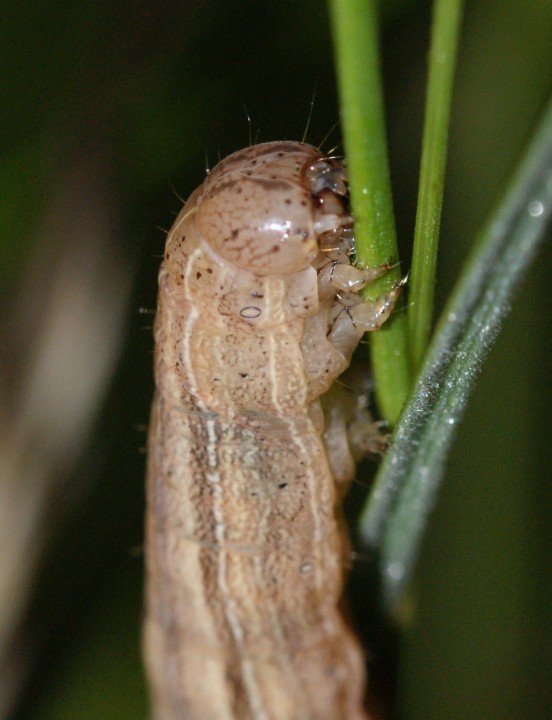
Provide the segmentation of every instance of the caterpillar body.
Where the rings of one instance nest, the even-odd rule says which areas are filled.
[[[354,242],[345,167],[304,143],[276,142],[250,146],[220,162],[187,201],[169,233],[159,277],[159,295],[154,334],[156,388],[149,435],[146,546],[147,579],[144,641],[154,720],[366,720],[363,702],[365,679],[363,651],[339,611],[347,553],[338,504],[340,482],[348,480],[354,466],[342,422],[324,421],[319,399],[346,366],[364,331],[377,329],[389,315],[400,290],[400,283],[373,304],[363,302],[357,292],[390,268],[358,269],[351,264]]]

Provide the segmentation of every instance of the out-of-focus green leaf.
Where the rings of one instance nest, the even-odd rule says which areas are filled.
[[[461,417],[480,366],[493,343],[503,318],[509,307],[515,289],[542,241],[552,212],[552,107],[551,103],[503,199],[482,229],[457,286],[443,312],[425,363],[396,430],[391,448],[383,463],[373,492],[361,522],[362,534],[366,541],[378,550],[384,596],[389,609],[394,609],[411,575],[430,510],[433,506],[456,425]]]

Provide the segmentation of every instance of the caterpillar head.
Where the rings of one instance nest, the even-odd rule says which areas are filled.
[[[324,156],[318,149],[302,143],[272,142],[255,145],[230,155],[211,171],[197,196],[195,222],[202,237],[221,258],[242,269],[261,275],[286,275],[302,270],[311,264],[325,247],[336,243],[343,234],[351,231],[352,221],[349,209],[346,171],[342,163]]]

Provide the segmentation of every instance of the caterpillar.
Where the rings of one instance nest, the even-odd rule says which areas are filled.
[[[220,161],[186,202],[169,233],[159,276],[159,297],[154,329],[156,388],[149,431],[146,536],[146,601],[144,648],[154,720],[367,720],[363,704],[365,677],[363,651],[339,610],[348,552],[339,506],[341,490],[355,468],[341,415],[328,413],[325,422],[319,399],[346,368],[364,331],[378,329],[391,313],[402,283],[373,303],[363,302],[358,291],[389,270],[389,264],[364,269],[353,266],[354,240],[345,164],[304,143],[272,142],[250,146]]]

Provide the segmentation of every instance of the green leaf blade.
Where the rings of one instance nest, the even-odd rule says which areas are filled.
[[[482,230],[456,287],[441,317],[425,363],[396,430],[392,446],[380,469],[373,493],[361,519],[361,532],[367,543],[377,550],[385,604],[390,611],[394,611],[411,576],[427,520],[443,476],[444,467],[457,425],[461,418],[479,369],[499,330],[501,322],[508,310],[515,290],[544,238],[552,213],[552,101],[547,108],[542,121],[504,197]]]
[[[332,20],[339,88],[343,134],[347,158],[352,207],[355,217],[355,237],[358,263],[362,266],[376,266],[390,261],[396,263],[398,256],[387,153],[382,90],[379,63],[378,23],[377,4],[372,0],[330,0],[329,5]],[[391,423],[396,422],[409,388],[410,375],[406,333],[406,319],[403,313],[396,313],[379,332],[371,336],[371,353],[377,400],[383,416]],[[397,267],[365,289],[365,297],[371,300],[388,291],[400,278],[400,271]]]
[[[463,0],[436,0],[434,5],[431,44],[429,56],[429,74],[422,148],[422,156],[412,264],[410,275],[408,321],[410,357],[413,373],[418,370],[428,345],[432,322],[435,277],[443,195],[449,125],[454,75],[463,7]]]

